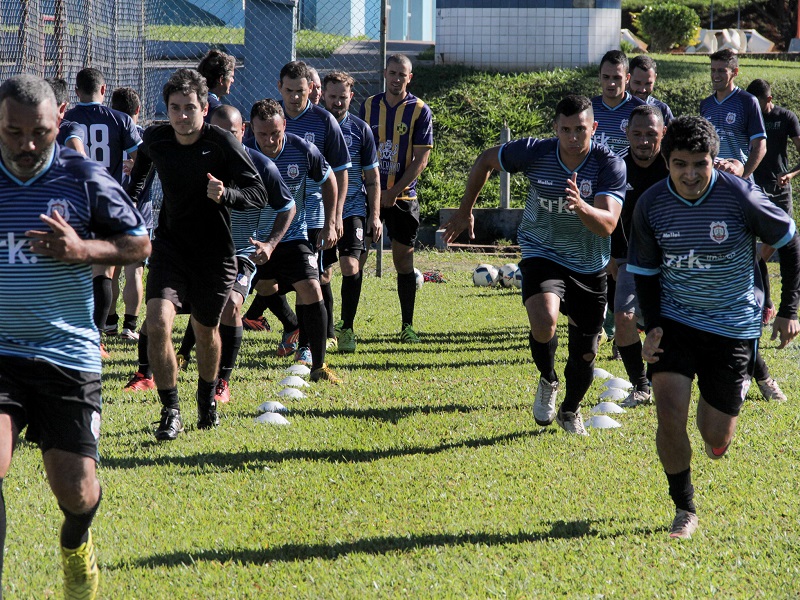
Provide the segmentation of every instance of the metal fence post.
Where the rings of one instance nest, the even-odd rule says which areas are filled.
[[[385,93],[385,79],[382,75],[383,68],[386,64],[387,46],[387,22],[388,0],[381,0],[380,35],[380,54],[381,76],[381,90]],[[376,277],[382,277],[383,259],[383,248],[385,231],[376,246]]]
[[[508,209],[510,206],[510,174],[504,171],[501,171],[500,176],[500,209]],[[510,141],[511,133],[509,127],[505,121],[500,133],[500,143],[504,144]]]

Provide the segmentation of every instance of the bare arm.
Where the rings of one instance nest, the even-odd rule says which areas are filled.
[[[316,241],[317,246],[321,246],[324,249],[329,249],[334,247],[338,238],[336,232],[336,219],[338,208],[338,195],[337,178],[329,176],[322,184],[321,189],[325,215],[325,224]]]
[[[595,197],[594,206],[588,204],[582,199],[576,182],[577,174],[573,173],[571,178],[567,180],[567,186],[565,190],[567,197],[567,209],[574,211],[585,227],[590,231],[601,237],[609,237],[615,228],[621,211],[621,205],[608,195],[600,195]]]
[[[337,224],[341,224],[344,205],[346,200],[348,187],[348,169],[343,169],[335,173],[338,193],[336,213]]]
[[[268,238],[264,241],[260,241],[250,237],[250,242],[255,246],[256,250],[250,257],[255,264],[263,264],[267,262],[271,256],[276,246],[278,245],[288,229],[296,213],[296,207],[292,206],[289,210],[277,213],[272,229]]]
[[[472,214],[472,210],[482,190],[493,170],[502,170],[499,158],[499,151],[502,146],[495,146],[484,151],[476,160],[471,169],[464,194],[459,208],[445,226],[445,232],[443,236],[445,243],[449,243],[456,239],[466,228],[470,239],[474,239],[474,218]]]
[[[378,166],[363,172],[363,178],[367,196],[367,204],[371,222],[370,230],[372,239],[376,240],[380,238],[382,233],[382,226],[380,218],[380,179]]]
[[[788,184],[800,171],[800,162],[789,171],[785,173],[778,175],[778,183],[780,186],[784,186]],[[798,152],[800,152],[800,137],[791,138]]]
[[[766,154],[766,137],[752,140],[750,144],[750,154],[744,166],[743,178],[749,178],[758,166]]]
[[[427,166],[431,151],[431,148],[414,146],[412,154],[412,161],[409,167],[390,189],[385,190],[381,192],[381,205],[385,207],[393,206],[396,202],[397,198],[406,188],[412,182],[419,177],[422,172]]]
[[[85,147],[81,139],[77,137],[72,137],[67,140],[65,145],[70,148],[84,155],[86,155],[85,151]]]

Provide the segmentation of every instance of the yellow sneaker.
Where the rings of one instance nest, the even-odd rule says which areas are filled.
[[[64,574],[64,594],[65,600],[94,600],[97,595],[99,580],[99,570],[97,564],[95,549],[92,538],[91,531],[89,531],[89,536],[87,541],[76,549],[61,548],[62,561]]]
[[[312,370],[310,374],[310,379],[312,382],[327,381],[333,384],[339,384],[342,382],[341,378],[330,369],[327,364],[323,364],[322,367]]]

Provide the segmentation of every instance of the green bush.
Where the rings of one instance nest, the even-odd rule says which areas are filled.
[[[696,12],[687,6],[668,2],[667,3],[647,6],[636,16],[634,22],[640,33],[650,45],[650,51],[662,52],[667,51],[676,45],[685,45],[693,39],[700,24],[700,20]]]

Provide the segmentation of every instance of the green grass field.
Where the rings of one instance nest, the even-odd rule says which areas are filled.
[[[212,432],[196,431],[193,395],[197,375],[193,364],[179,379],[188,432],[172,443],[155,443],[152,433],[159,409],[154,392],[130,397],[120,391],[135,367],[135,345],[121,341],[111,342],[112,359],[105,364],[101,478],[105,494],[94,528],[102,571],[101,596],[108,599],[430,598],[796,598],[800,560],[798,415],[797,346],[778,353],[765,337],[766,359],[791,400],[782,406],[748,398],[732,448],[726,459],[712,463],[700,450],[693,462],[701,529],[691,541],[677,543],[666,538],[673,512],[654,446],[655,418],[652,406],[632,410],[619,417],[622,427],[578,438],[534,424],[530,410],[537,374],[527,347],[526,322],[517,291],[472,287],[470,272],[479,261],[502,265],[508,257],[424,252],[417,259],[421,270],[440,269],[447,284],[426,283],[419,293],[416,323],[426,344],[412,348],[395,342],[400,320],[394,276],[367,276],[357,322],[360,344],[356,355],[331,355],[328,360],[346,381],[345,386],[314,385],[303,400],[287,401],[289,427],[255,424],[258,404],[275,396],[287,362],[271,357],[279,335],[247,332],[232,386],[234,401],[222,408],[222,427]],[[22,442],[4,486],[9,518],[4,586],[7,598],[61,598],[56,534],[62,517],[44,479],[38,449]],[[622,376],[622,364],[608,360],[609,346],[602,346],[598,365]],[[585,411],[596,402],[601,386],[595,382],[587,398]],[[565,348],[559,349],[557,370],[564,370]],[[695,448],[701,448],[697,433],[690,431]]]

